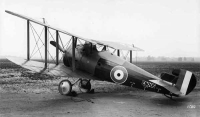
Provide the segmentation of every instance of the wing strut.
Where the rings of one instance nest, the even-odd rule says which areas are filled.
[[[30,31],[29,33],[30,29],[29,26],[30,28],[30,22],[31,21],[27,20],[27,60],[30,60]]]
[[[57,29],[56,32],[56,65],[60,64],[59,63],[59,48],[58,50],[59,42],[59,34]]]
[[[72,36],[72,71],[76,70],[75,69],[75,46],[77,41],[77,37]]]
[[[48,52],[47,47],[48,46],[47,43],[48,45],[47,40],[48,42],[47,38],[48,34],[47,36],[47,29],[48,31],[47,26],[45,26],[45,67],[44,67],[46,70],[47,66],[47,50]]]
[[[132,63],[132,50],[130,50],[130,63]]]
[[[118,48],[117,52],[117,56],[120,56],[120,50]]]

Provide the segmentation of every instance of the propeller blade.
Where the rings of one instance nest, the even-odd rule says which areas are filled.
[[[50,41],[50,44],[54,46],[55,48],[57,44],[55,41],[54,41]],[[64,53],[64,49],[59,45],[58,44],[58,49]]]

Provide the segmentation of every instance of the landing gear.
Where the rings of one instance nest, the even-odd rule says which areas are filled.
[[[59,83],[58,87],[59,93],[62,95],[66,95],[70,94],[72,89],[72,85],[70,81],[68,80],[63,80]]]
[[[59,83],[58,88],[60,94],[63,95],[68,95],[73,96],[71,95],[76,95],[78,94],[74,91],[72,91],[72,86],[73,86],[77,83],[79,83],[78,86],[81,92],[86,93],[93,93],[94,91],[95,90],[91,90],[91,85],[90,80],[83,79],[80,79],[76,80],[73,84],[68,80],[63,80]],[[78,82],[79,81],[81,82]]]
[[[165,94],[163,95],[170,99],[174,101],[176,101],[172,98],[172,94],[168,95],[170,94]]]
[[[90,80],[82,79],[81,79],[78,86],[79,86],[80,91],[84,93],[89,93],[91,90],[91,85]]]

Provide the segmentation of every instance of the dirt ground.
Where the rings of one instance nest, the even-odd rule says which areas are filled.
[[[181,116],[186,117],[198,117],[200,114],[200,88],[198,84],[194,91],[185,97],[175,98],[171,100],[160,94],[155,93],[117,85],[110,83],[104,82],[92,81],[92,86],[95,90],[95,94],[86,94],[79,91],[77,86],[73,88],[78,94],[78,96],[74,97],[60,95],[57,90],[57,86],[60,80],[64,78],[55,78],[47,76],[40,76],[37,74],[32,73],[25,69],[21,68],[6,60],[1,60],[0,63],[0,116],[49,116],[70,116],[74,117],[78,116],[89,117],[103,117],[107,116],[120,117],[142,117],[146,116],[150,117],[161,116],[167,117],[170,116],[177,117]],[[196,69],[192,66],[193,71],[199,80],[199,70],[200,68]],[[188,69],[191,65],[186,66]],[[146,64],[142,64],[143,68]],[[162,71],[168,70],[170,68],[165,68],[167,69]],[[195,67],[199,67],[199,65],[195,66]]]
[[[149,92],[141,91],[124,91],[124,93],[106,93],[84,94],[80,94],[76,97],[70,97],[62,96],[57,93],[44,93],[39,94],[31,93],[0,93],[0,116],[70,116],[74,117],[78,116],[89,117],[106,117],[104,116],[112,117],[110,116],[117,117],[142,117],[146,116],[150,117],[161,116],[167,117],[171,116],[176,117],[182,116],[183,117],[198,117],[200,113],[200,101],[199,97],[200,95],[195,92],[188,96],[183,98],[179,98],[174,101],[170,100],[162,95]]]

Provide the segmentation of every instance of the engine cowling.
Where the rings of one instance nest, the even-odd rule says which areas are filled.
[[[65,53],[63,56],[63,62],[65,66],[70,67],[71,65],[71,61],[72,61],[71,57],[68,57]]]

